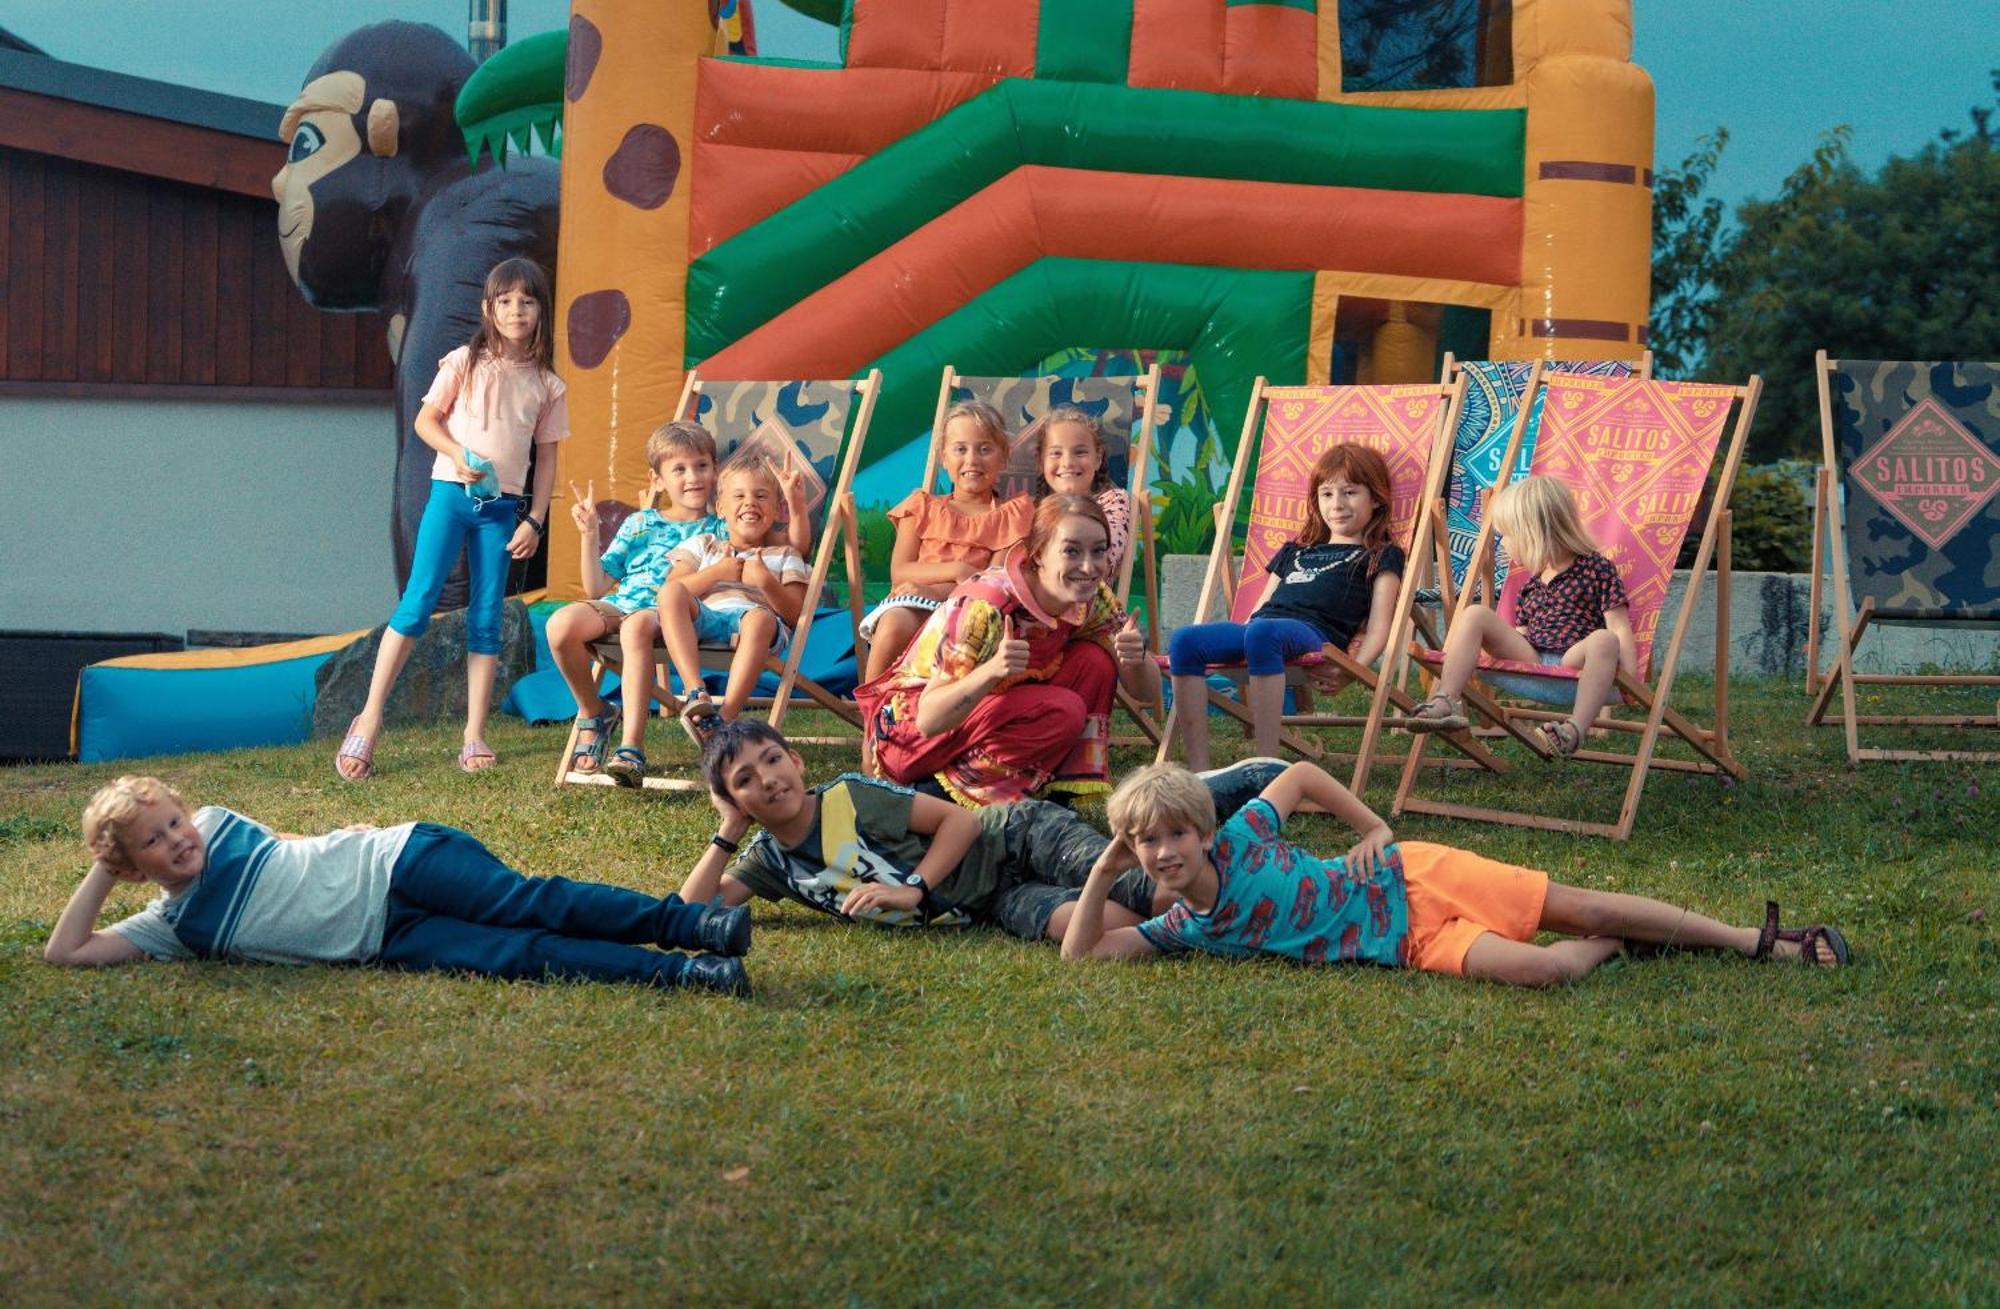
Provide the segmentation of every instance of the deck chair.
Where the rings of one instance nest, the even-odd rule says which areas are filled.
[[[1437,579],[1444,597],[1461,590],[1484,513],[1484,505],[1499,480],[1501,458],[1508,444],[1534,367],[1533,361],[1459,360],[1449,352],[1444,357],[1442,381],[1449,386],[1463,374],[1468,386],[1454,433],[1452,456],[1445,492],[1444,513],[1433,520],[1446,537],[1450,570]],[[1650,381],[1654,356],[1647,350],[1637,365],[1621,360],[1547,361],[1543,372],[1622,379],[1635,375]],[[1510,480],[1527,474],[1540,424],[1539,405],[1531,408]],[[1493,575],[1482,579],[1489,600],[1504,580],[1505,558],[1493,555]]]
[[[793,737],[801,743],[835,743],[857,741],[861,716],[850,695],[837,694],[801,670],[837,549],[844,565],[848,607],[857,633],[862,603],[862,577],[858,527],[850,489],[882,382],[879,369],[858,380],[802,381],[717,381],[690,370],[675,413],[701,423],[715,435],[721,462],[747,443],[789,441],[817,478],[824,495],[813,507],[823,515],[800,617],[784,657],[766,656],[766,673],[778,681],[773,695],[751,697],[747,709],[766,711],[772,727],[781,728],[789,708],[821,707],[855,728],[855,737]],[[571,769],[578,731],[573,723],[557,773],[556,783],[614,784],[603,772],[578,772]],[[593,677],[617,666],[621,655],[616,639],[593,643]],[[700,781],[649,775],[642,782],[646,788],[664,790],[704,789]],[[727,671],[732,651],[703,647],[703,671]],[[663,647],[659,651],[657,690],[664,700],[667,692]]]
[[[1435,553],[1416,546],[1429,538],[1449,457],[1449,443],[1465,384],[1271,387],[1260,377],[1256,382],[1224,497],[1216,509],[1218,528],[1191,623],[1205,622],[1220,597],[1231,621],[1247,622],[1259,602],[1268,576],[1264,566],[1296,532],[1309,504],[1310,471],[1324,449],[1341,442],[1365,444],[1383,454],[1390,468],[1394,507],[1390,535],[1412,560],[1405,570],[1382,665],[1389,670],[1409,635],[1417,593],[1428,579],[1424,570]],[[1297,730],[1306,727],[1357,727],[1364,732],[1355,756],[1352,786],[1358,795],[1365,787],[1387,704],[1406,714],[1415,706],[1395,681],[1342,651],[1308,655],[1288,666],[1287,679],[1297,710],[1284,716],[1279,739],[1286,749],[1307,758],[1324,758],[1325,750]],[[1370,711],[1359,715],[1316,712],[1306,670],[1330,660],[1371,693]],[[1210,687],[1205,703],[1176,704],[1175,713],[1206,713],[1211,705],[1249,726],[1252,718],[1242,702]],[[1232,526],[1254,460],[1255,472],[1248,529],[1239,572]],[[1459,747],[1493,768],[1505,768],[1490,752],[1461,733]],[[1166,761],[1174,738],[1170,733],[1160,745],[1157,760]],[[1242,684],[1241,668],[1218,670]]]
[[[1633,753],[1580,749],[1572,759],[1624,767],[1630,774],[1617,821],[1608,824],[1425,799],[1413,794],[1431,735],[1419,734],[1407,756],[1392,813],[1419,812],[1628,839],[1649,768],[1747,776],[1727,742],[1727,714],[1730,495],[1762,384],[1754,375],[1744,387],[1546,374],[1537,365],[1526,393],[1542,401],[1540,432],[1530,471],[1559,478],[1574,491],[1584,524],[1621,571],[1638,648],[1638,676],[1620,670],[1615,683],[1626,702],[1645,712],[1643,722],[1617,717],[1609,706],[1595,727],[1639,734]],[[1531,725],[1567,715],[1552,710],[1503,706],[1495,692],[1501,684],[1525,685],[1558,701],[1565,683],[1573,697],[1576,670],[1481,657],[1480,673],[1465,694],[1469,715],[1493,724],[1543,758],[1550,757]],[[1715,563],[1717,598],[1714,724],[1700,726],[1670,706],[1670,693],[1690,621],[1712,559]],[[1730,433],[1717,484],[1676,622],[1654,672],[1655,637],[1679,552],[1727,427]],[[1475,544],[1467,576],[1480,578],[1496,542],[1489,512]],[[1531,408],[1523,406],[1501,464],[1501,487],[1508,481]],[[1691,746],[1699,760],[1654,758],[1663,731]],[[1499,591],[1499,610],[1508,614],[1526,579],[1516,573]],[[1433,669],[1442,661],[1438,651],[1412,652]]]
[[[1119,377],[1070,377],[1055,375],[1020,377],[978,377],[961,374],[948,364],[943,371],[922,486],[936,490],[939,484],[939,449],[945,415],[954,403],[978,399],[994,406],[1017,438],[997,491],[1001,499],[1038,492],[1039,450],[1035,437],[1038,422],[1057,406],[1074,405],[1097,417],[1105,438],[1107,470],[1113,481],[1126,487],[1131,507],[1131,536],[1113,588],[1121,606],[1128,605],[1136,571],[1143,579],[1149,648],[1158,649],[1158,561],[1151,496],[1160,369],[1156,362],[1143,374]],[[1159,742],[1158,707],[1146,707],[1119,687],[1118,702],[1138,726],[1147,744]],[[1139,738],[1113,738],[1113,744],[1131,744]],[[1143,553],[1143,571],[1136,567]]]
[[[1822,420],[1823,464],[1817,479],[1807,663],[1810,725],[1843,726],[1850,765],[1866,760],[2000,761],[2000,752],[1862,748],[1860,725],[2000,728],[2000,706],[1987,716],[1857,714],[1856,685],[2000,686],[2000,674],[1867,674],[1854,671],[1855,653],[1867,628],[1883,624],[2000,630],[2000,575],[1994,568],[2000,537],[2000,362],[1832,361],[1820,350],[1815,367]],[[1830,555],[1836,644],[1833,666],[1823,673],[1819,617],[1826,560]],[[1835,691],[1842,696],[1842,713],[1828,716]]]

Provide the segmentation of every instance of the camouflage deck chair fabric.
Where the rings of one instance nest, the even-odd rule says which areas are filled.
[[[1013,444],[997,490],[1002,500],[1020,494],[1039,497],[1039,424],[1055,408],[1073,405],[1096,418],[1104,435],[1107,473],[1130,497],[1132,537],[1113,587],[1122,605],[1128,602],[1137,563],[1143,553],[1147,624],[1157,632],[1157,563],[1151,531],[1151,484],[1159,472],[1153,436],[1160,373],[1157,364],[1142,374],[1117,377],[1044,375],[1024,377],[980,377],[963,375],[948,367],[943,374],[937,424],[952,405],[971,400],[985,401],[999,411]],[[949,488],[938,466],[939,431],[934,430],[923,483],[939,493]]]
[[[712,381],[691,370],[677,411],[708,429],[716,439],[719,465],[748,452],[799,471],[805,475],[808,509],[817,524],[804,605],[785,657],[768,659],[766,673],[778,680],[774,695],[752,697],[750,707],[767,710],[772,726],[781,726],[788,708],[818,706],[858,726],[858,714],[850,697],[834,693],[801,670],[809,648],[824,658],[827,642],[812,639],[815,624],[842,618],[858,626],[861,598],[857,529],[851,509],[850,488],[880,383],[879,370],[860,380]],[[849,615],[819,609],[837,550],[842,556]],[[574,727],[556,780],[604,785],[604,774],[570,771],[576,732]],[[601,664],[614,667],[620,654],[615,640],[597,642],[592,648]],[[681,779],[648,775],[643,785],[657,789],[683,789],[693,784]],[[727,669],[729,652],[704,650],[704,668]],[[772,534],[781,538],[787,527],[781,518]],[[846,638],[851,654],[853,627]]]
[[[1445,499],[1445,521],[1453,593],[1461,592],[1484,513],[1485,503],[1500,479],[1501,463],[1534,368],[1532,361],[1457,361],[1456,366],[1467,379],[1466,395],[1456,425]],[[1649,372],[1649,364],[1637,368],[1626,360],[1545,362],[1544,372],[1618,379]],[[1508,481],[1528,475],[1539,430],[1543,393],[1538,389],[1524,429],[1523,439]],[[1507,561],[1503,551],[1493,561],[1495,591],[1506,579]],[[1448,367],[1445,382],[1454,381]]]
[[[1808,640],[1808,689],[1815,693],[1808,723],[1844,726],[1850,762],[1887,759],[1997,761],[2000,752],[1862,748],[1857,728],[1862,723],[1908,727],[2000,727],[2000,704],[1992,715],[1856,713],[1856,684],[2000,686],[2000,676],[1972,671],[1915,676],[1855,673],[1854,655],[1869,624],[1886,622],[1938,628],[2000,625],[2000,362],[1829,360],[1822,350],[1815,361],[1822,409],[1823,466],[1815,496],[1815,552]],[[1834,581],[1833,611],[1838,642],[1832,668],[1822,674],[1819,621],[1823,577],[1830,562]],[[1843,696],[1843,714],[1828,715],[1835,690]]]

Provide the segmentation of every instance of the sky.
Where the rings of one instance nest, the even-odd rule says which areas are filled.
[[[1987,71],[2000,63],[1999,0],[1635,0],[1635,61],[1651,74],[1657,91],[1656,167],[1677,167],[1703,134],[1725,125],[1731,136],[1713,191],[1732,204],[1750,196],[1769,197],[1827,130],[1844,123],[1854,126],[1853,154],[1867,168],[1894,154],[1911,154],[1945,127],[1964,128],[1970,106],[1994,102]],[[283,104],[321,50],[355,27],[390,16],[431,23],[457,35],[465,32],[467,0],[340,0],[312,5],[273,0],[0,0],[0,25],[69,61]],[[757,11],[763,54],[832,59],[837,41],[833,29],[764,0]],[[509,34],[517,37],[567,25],[567,0],[509,0]]]

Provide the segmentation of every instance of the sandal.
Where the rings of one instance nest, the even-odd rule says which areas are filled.
[[[459,753],[457,762],[460,771],[469,774],[481,773],[491,768],[497,761],[497,756],[481,739],[464,743]]]
[[[617,730],[622,718],[617,710],[609,706],[596,716],[579,714],[575,720],[576,730],[595,733],[595,739],[587,743],[579,743],[572,752],[571,771],[586,773],[596,772],[604,766],[606,750],[610,735]]]
[[[1771,959],[1774,943],[1781,941],[1797,944],[1800,948],[1795,961],[1806,967],[1846,967],[1850,958],[1849,948],[1839,929],[1819,923],[1803,929],[1787,929],[1780,926],[1779,905],[1774,901],[1767,901],[1765,921],[1760,931],[1752,960]],[[1824,963],[1818,957],[1818,947],[1823,943],[1832,951],[1832,963]]]
[[[336,758],[336,773],[343,781],[355,781],[366,780],[372,776],[372,758],[375,741],[373,737],[355,731],[355,725],[359,720],[358,716],[351,721]],[[359,771],[351,775],[340,770],[339,764],[342,759],[353,759],[361,765]]]
[[[1544,744],[1556,759],[1568,759],[1574,756],[1580,747],[1582,735],[1573,722],[1566,720],[1558,720],[1537,725],[1537,732]]]
[[[706,692],[698,692],[684,703],[679,715],[681,725],[698,749],[703,747],[722,725],[721,714]]]
[[[614,750],[610,761],[604,765],[604,769],[620,786],[634,788],[642,786],[648,765],[645,755],[639,747],[621,745]]]
[[[1435,694],[1414,709],[1403,723],[1410,732],[1449,732],[1465,730],[1470,726],[1461,697],[1442,694]]]

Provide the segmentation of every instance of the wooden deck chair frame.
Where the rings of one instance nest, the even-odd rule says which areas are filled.
[[[1114,590],[1121,607],[1127,606],[1142,542],[1145,556],[1143,576],[1149,649],[1158,649],[1158,557],[1150,473],[1156,432],[1161,370],[1157,362],[1133,379],[1137,410],[1127,452],[1127,490],[1132,516],[1131,535]],[[967,375],[948,364],[942,369],[938,398],[921,487],[934,490],[940,470],[939,457],[945,419],[957,388],[976,389],[970,384],[1005,381],[1039,381],[1057,374],[1016,379]],[[1119,685],[1115,700],[1137,724],[1141,737],[1113,737],[1112,745],[1156,744],[1161,740],[1163,705],[1146,706]],[[1116,381],[1125,379],[1091,378],[1065,380]]]
[[[1432,538],[1432,513],[1442,502],[1442,486],[1464,388],[1463,379],[1451,386],[1436,384],[1435,393],[1442,402],[1427,459],[1404,571],[1380,672],[1339,650],[1326,657],[1371,695],[1366,714],[1320,713],[1313,705],[1313,690],[1298,666],[1287,669],[1287,682],[1300,709],[1283,717],[1279,734],[1280,746],[1304,758],[1318,760],[1331,757],[1322,746],[1300,733],[1299,728],[1353,727],[1362,729],[1362,738],[1354,754],[1351,790],[1364,792],[1389,704],[1407,714],[1415,705],[1399,683],[1397,654],[1407,643],[1417,615],[1416,598],[1427,582],[1426,567],[1434,552],[1421,546]],[[1261,439],[1269,404],[1299,398],[1316,398],[1338,388],[1318,386],[1272,386],[1261,376],[1256,379],[1223,499],[1215,507],[1217,530],[1191,623],[1206,622],[1217,597],[1232,609],[1242,576],[1233,528],[1246,481],[1255,484],[1250,472],[1253,450],[1262,459]],[[1203,712],[1214,706],[1248,727],[1254,726],[1247,707],[1211,687],[1199,706],[1176,704],[1175,713]],[[1464,733],[1455,733],[1453,744],[1487,767],[1504,772],[1506,764]],[[1177,722],[1169,721],[1155,757],[1165,763],[1172,749]]]
[[[1652,769],[1746,777],[1748,772],[1733,753],[1728,738],[1729,607],[1731,596],[1731,495],[1761,391],[1761,378],[1753,374],[1745,385],[1713,388],[1736,408],[1714,494],[1678,613],[1663,651],[1656,640],[1648,669],[1657,675],[1651,685],[1619,669],[1613,684],[1627,702],[1646,712],[1643,722],[1616,717],[1612,705],[1600,713],[1594,728],[1638,735],[1638,744],[1631,753],[1580,748],[1570,760],[1622,767],[1630,772],[1616,822],[1603,823],[1427,799],[1413,794],[1432,734],[1417,734],[1405,761],[1391,815],[1414,812],[1626,840],[1632,831],[1646,778]],[[1698,724],[1671,706],[1670,695],[1693,614],[1712,560],[1716,576],[1715,714],[1711,726]],[[1464,698],[1470,716],[1487,721],[1545,760],[1552,756],[1532,728],[1537,723],[1568,717],[1558,710],[1506,706],[1476,676]],[[1467,578],[1488,577],[1494,535],[1489,496]],[[1525,402],[1518,411],[1495,495],[1510,481],[1532,405]],[[1694,760],[1656,758],[1663,733],[1685,743],[1700,757]],[[1548,383],[1538,360],[1527,395]]]
[[[1815,372],[1822,423],[1822,464],[1816,476],[1806,668],[1808,693],[1813,697],[1806,719],[1809,726],[1841,726],[1850,767],[1868,761],[2000,762],[2000,751],[1892,749],[1860,745],[1860,726],[1979,728],[2000,728],[2000,706],[1994,716],[1859,714],[1856,699],[1857,685],[1925,686],[2000,686],[2000,674],[1876,674],[1855,672],[1854,661],[1861,639],[1870,626],[1890,622],[1918,624],[1928,620],[1878,618],[1873,597],[1866,598],[1857,610],[1852,601],[1852,583],[1840,497],[1841,477],[1829,379],[1842,363],[1816,351]],[[1822,672],[1820,609],[1829,554],[1835,641],[1837,654],[1832,667]],[[1836,690],[1841,695],[1841,713],[1828,714]],[[1934,620],[1941,627],[1952,620]]]
[[[855,624],[857,672],[867,653],[859,635],[862,572],[858,522],[851,489],[883,379],[879,368],[860,379],[828,379],[853,388],[854,405],[842,443],[835,478],[825,498],[826,518],[820,529],[799,620],[784,658],[766,655],[765,671],[778,677],[777,690],[769,696],[752,696],[745,711],[764,711],[772,727],[780,729],[791,707],[822,708],[854,727],[856,736],[791,737],[795,743],[820,744],[858,743],[862,718],[853,698],[833,693],[800,670],[806,646],[838,544],[846,572],[848,603]],[[580,773],[572,768],[579,731],[573,721],[555,777],[556,784],[615,785],[615,780],[601,770]],[[674,413],[685,418],[695,412],[705,383],[696,369],[689,371]],[[592,678],[600,678],[606,668],[616,668],[622,654],[615,639],[592,643]],[[640,783],[645,789],[675,791],[706,790],[705,781],[648,774]],[[656,683],[650,690],[665,702],[670,700],[663,646],[656,645]],[[703,648],[703,671],[727,670],[734,651]]]

